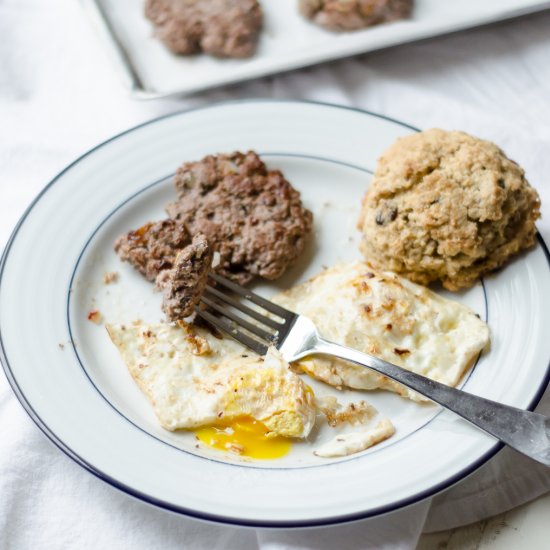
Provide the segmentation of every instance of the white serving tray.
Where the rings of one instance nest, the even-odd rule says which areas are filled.
[[[261,1],[265,15],[265,26],[256,55],[247,60],[219,60],[206,55],[190,56],[174,56],[153,36],[152,27],[143,15],[144,0],[81,0],[124,80],[125,85],[133,96],[144,99],[186,94],[340,58],[410,42],[502,20],[550,8],[550,1],[530,0],[462,0],[458,2],[446,0],[417,0],[411,19],[348,33],[334,33],[321,29],[302,18],[297,12],[297,0],[265,0]]]

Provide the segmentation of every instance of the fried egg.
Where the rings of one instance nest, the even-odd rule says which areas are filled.
[[[335,437],[328,442],[319,447],[313,454],[325,458],[348,456],[365,450],[391,437],[395,432],[395,428],[389,419],[381,419],[375,427],[357,432],[342,434]]]
[[[366,263],[357,261],[329,268],[310,280],[275,297],[274,302],[297,313],[305,315],[314,322],[321,336],[333,341],[373,355],[450,386],[455,386],[489,340],[488,326],[468,307],[440,296],[423,287],[389,272],[377,272]],[[298,362],[299,367],[308,374],[333,386],[365,390],[386,389],[417,401],[425,400],[415,392],[373,371],[339,359],[318,355],[304,358]]]
[[[288,452],[291,444],[284,438],[305,438],[314,426],[316,412],[313,393],[292,370],[275,348],[270,348],[265,357],[260,357],[232,339],[215,337],[209,331],[183,322],[177,324],[159,323],[155,324],[107,325],[108,333],[119,351],[132,376],[150,401],[161,425],[167,430],[198,429],[197,437],[206,444],[244,455],[259,458],[275,458]]]

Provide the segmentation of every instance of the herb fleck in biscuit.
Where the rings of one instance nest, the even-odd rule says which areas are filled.
[[[422,285],[439,280],[446,289],[455,290],[472,286],[480,277],[500,267],[514,254],[534,245],[536,236],[535,222],[540,216],[540,201],[537,193],[525,179],[523,170],[494,144],[463,133],[432,129],[397,140],[380,158],[373,180],[364,198],[358,226],[363,234],[361,249],[365,257],[378,268],[395,271]]]

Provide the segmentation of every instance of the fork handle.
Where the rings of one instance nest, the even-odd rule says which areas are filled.
[[[315,352],[340,358],[371,369],[412,389],[447,408],[521,453],[550,467],[550,419],[540,414],[505,405],[450,387],[387,362],[381,359],[329,341],[319,337],[315,347]]]

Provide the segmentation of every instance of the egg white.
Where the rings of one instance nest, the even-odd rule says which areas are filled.
[[[191,429],[219,424],[234,418],[249,417],[260,421],[275,435],[305,439],[313,428],[317,410],[327,412],[302,380],[274,347],[262,358],[227,336],[215,336],[205,329],[181,322],[177,324],[166,323],[117,325],[107,325],[107,330],[134,379],[149,399],[162,426],[168,430]],[[377,356],[449,385],[456,385],[465,371],[489,340],[489,329],[470,309],[390,273],[375,272],[366,262],[351,262],[328,269],[312,279],[275,297],[274,301],[287,308],[310,317],[324,337]],[[386,417],[374,425],[372,419],[379,412],[363,401],[343,410],[332,396],[334,410],[327,417],[344,420],[332,423],[335,436],[318,448],[314,454],[324,458],[342,456],[362,451],[392,436],[396,430]],[[337,388],[347,387],[360,390],[387,389],[414,400],[424,400],[414,392],[370,370],[340,360],[322,356],[310,356],[298,362],[295,366],[317,379]]]
[[[258,356],[232,339],[216,337],[207,330],[183,323],[176,324],[156,323],[157,324],[107,325],[108,333],[121,354],[132,376],[149,399],[162,426],[168,430],[191,429],[245,416],[261,421],[274,435],[303,438],[308,435],[314,425],[316,412],[312,393],[299,376],[294,373],[276,350],[272,347],[265,357]]]
[[[457,302],[441,297],[428,289],[389,272],[377,272],[365,262],[355,261],[327,269],[308,281],[274,297],[273,301],[290,310],[307,316],[312,320],[323,337],[373,355],[450,386],[455,386],[489,340],[488,326],[469,308]],[[417,401],[425,400],[415,392],[371,370],[334,358],[316,355],[299,361],[299,366],[310,375],[333,386],[365,390],[386,389]]]

